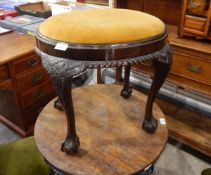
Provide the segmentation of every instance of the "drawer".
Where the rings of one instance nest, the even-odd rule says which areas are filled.
[[[185,88],[187,91],[192,92],[195,94],[199,94],[201,96],[211,97],[211,93],[210,95],[211,90],[211,86],[207,84],[198,82],[199,81],[194,81],[185,77],[175,74],[171,73],[168,76],[168,81],[174,84],[175,84],[180,88]]]
[[[18,89],[19,87],[20,92],[24,92],[43,82],[49,79],[49,77],[47,73],[42,66],[40,66],[36,69],[34,69],[31,71],[23,74],[19,74],[16,79],[17,79]]]
[[[52,84],[51,81],[47,81],[47,82],[41,84],[26,92],[21,95],[22,101],[22,107],[25,108],[26,108],[32,105],[35,105],[35,103],[40,103],[50,96],[52,94],[53,90]]]
[[[7,66],[8,65],[4,65],[0,66],[0,82],[2,82],[10,78],[9,70]]]
[[[34,55],[29,56],[25,58],[23,58],[13,62],[14,70],[15,73],[17,74],[30,68],[37,67],[39,67],[41,65],[41,61],[39,57],[38,56],[34,54]]]
[[[184,24],[184,28],[189,29],[195,30],[200,32],[204,32],[205,28],[206,20],[202,18],[195,17],[191,17],[187,16],[185,18]]]
[[[198,58],[193,56],[188,55],[179,53],[177,52],[173,52],[173,63],[171,71],[171,73],[176,74],[189,79],[210,85],[211,85],[211,70],[210,72],[211,66],[211,61],[203,59]]]

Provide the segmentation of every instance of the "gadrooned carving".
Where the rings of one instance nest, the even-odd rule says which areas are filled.
[[[166,43],[164,47],[159,51],[155,53],[156,55],[155,54],[155,59],[159,59],[157,60],[165,64],[171,65],[172,63],[172,52],[171,45],[167,43]]]
[[[85,71],[86,71],[87,67],[85,62],[74,61],[62,58],[51,56],[41,51],[37,48],[35,48],[35,51],[41,58],[43,65],[48,72],[51,76],[53,78],[59,78],[61,79],[69,77],[74,77],[79,75]]]
[[[71,75],[76,76],[84,72],[86,69],[91,68],[95,68],[99,67],[104,68],[120,66],[126,66],[129,64],[137,64],[144,61],[156,59],[161,62],[165,64],[171,64],[171,49],[170,44],[166,43],[163,48],[155,52],[145,55],[132,58],[121,59],[117,60],[94,61],[78,61],[69,59],[61,58],[49,55],[41,51],[39,48],[35,47],[35,52],[41,57],[43,65],[52,77],[64,77],[69,76]]]

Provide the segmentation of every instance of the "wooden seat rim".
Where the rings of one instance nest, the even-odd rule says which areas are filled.
[[[52,56],[69,59],[69,60],[90,61],[96,61],[117,60],[131,58],[149,54],[155,52],[159,50],[164,46],[166,42],[167,34],[166,29],[161,35],[155,36],[151,38],[138,41],[125,43],[107,44],[79,44],[69,43],[61,41],[53,40],[46,37],[37,32],[36,37],[36,45],[38,49],[47,54]],[[60,42],[64,43],[68,45],[68,47],[65,51],[57,50],[55,48],[56,44],[58,43]]]

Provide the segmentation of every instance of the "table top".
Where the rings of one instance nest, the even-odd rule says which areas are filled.
[[[15,32],[11,32],[6,34],[0,35],[0,57],[0,65],[6,63],[10,62],[10,61],[28,54],[32,54],[34,51],[35,44],[35,40],[33,37],[20,34],[19,34]]]
[[[35,140],[40,151],[49,162],[54,166],[68,173],[76,175],[83,175],[87,174],[98,175],[103,175],[107,174],[112,175],[126,175],[136,173],[144,170],[149,165],[155,162],[163,150],[167,141],[168,135],[167,124],[160,124],[160,118],[165,118],[163,113],[158,106],[154,103],[153,113],[158,122],[158,127],[155,133],[153,134],[146,133],[142,128],[142,124],[144,117],[144,112],[147,96],[133,89],[133,94],[129,99],[125,99],[119,95],[123,86],[117,85],[93,85],[91,86],[84,86],[79,88],[73,89],[73,98],[76,120],[77,133],[80,139],[81,144],[78,153],[74,156],[68,155],[61,151],[61,143],[65,140],[66,134],[66,120],[64,112],[59,111],[54,108],[53,105],[54,100],[47,105],[40,114],[35,126]]]

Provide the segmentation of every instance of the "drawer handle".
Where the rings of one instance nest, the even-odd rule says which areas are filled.
[[[41,98],[45,96],[45,92],[42,90],[41,90],[37,92],[36,95],[37,98]]]
[[[37,65],[38,63],[38,61],[34,59],[28,61],[28,65],[33,66]]]
[[[201,71],[201,66],[199,65],[194,65],[190,64],[189,66],[189,70],[192,72],[196,73],[200,73]]]
[[[42,77],[40,74],[34,74],[31,79],[34,83],[35,82],[39,81]]]

